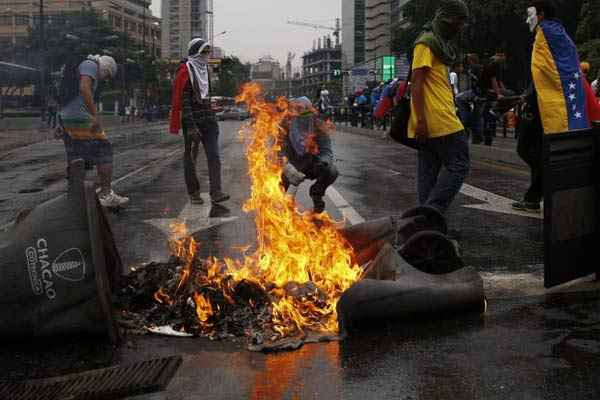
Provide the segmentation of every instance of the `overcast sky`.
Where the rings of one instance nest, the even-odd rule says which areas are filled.
[[[299,65],[298,60],[304,52],[311,49],[314,40],[332,31],[285,24],[290,19],[331,26],[335,25],[335,18],[341,18],[341,0],[214,0],[215,26],[215,35],[225,30],[229,33],[215,38],[215,45],[223,48],[228,55],[236,55],[244,61],[255,62],[263,55],[270,54],[284,65],[289,51],[296,53],[295,65]],[[160,15],[160,0],[152,0],[152,7],[154,15]]]

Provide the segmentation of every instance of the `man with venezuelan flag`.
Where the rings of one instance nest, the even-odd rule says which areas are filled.
[[[528,142],[519,144],[519,153],[531,168],[531,184],[522,201],[512,203],[514,209],[530,212],[540,212],[540,203],[543,195],[542,160],[542,134],[556,134],[587,129],[591,126],[587,107],[583,73],[582,73],[576,47],[563,26],[556,18],[556,9],[550,0],[537,0],[531,2],[531,6],[527,9],[527,22],[531,31],[535,36],[532,53],[531,70],[537,106],[536,113],[539,113],[539,124],[532,124],[521,140]]]

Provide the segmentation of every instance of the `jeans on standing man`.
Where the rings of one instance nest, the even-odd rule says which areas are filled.
[[[469,173],[470,161],[468,146],[468,140],[463,130],[457,133],[427,140],[419,146],[418,155],[418,190],[419,204],[433,207],[444,213],[460,190],[465,179]]]
[[[184,121],[183,125],[184,143],[184,175],[188,193],[192,196],[200,192],[200,184],[197,177],[196,166],[200,144],[202,143],[207,160],[209,176],[209,190],[211,195],[221,193],[221,165],[218,141],[219,131],[216,118],[212,117],[206,117],[198,121],[198,127],[201,131],[201,135],[192,135],[188,121]]]
[[[419,204],[433,207],[444,214],[459,191],[469,172],[469,149],[463,125],[456,114],[453,91],[448,81],[449,67],[456,63],[456,52],[452,47],[452,39],[457,35],[468,19],[468,9],[462,0],[447,0],[438,8],[430,28],[428,26],[415,42],[412,64],[412,84],[411,113],[408,129],[408,136],[415,139],[418,144],[418,190]]]

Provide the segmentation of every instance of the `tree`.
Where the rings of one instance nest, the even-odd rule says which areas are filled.
[[[247,64],[243,64],[236,56],[230,56],[222,59],[218,69],[218,76],[219,78],[214,91],[216,96],[233,97],[237,95],[242,84],[248,82],[250,79],[250,66]]]
[[[125,33],[114,31],[111,26],[92,9],[65,13],[54,16],[44,24],[44,36],[41,37],[40,25],[37,21],[30,30],[26,44],[27,52],[27,59],[22,61],[28,65],[38,66],[46,54],[46,61],[47,81],[56,80],[52,86],[56,89],[60,75],[59,71],[64,64],[71,62],[77,62],[92,54],[107,54],[113,56],[120,65],[119,75],[105,90],[120,86],[124,96],[133,83],[140,82],[144,79],[145,61],[138,48],[131,46],[132,39]]]
[[[596,0],[591,0],[585,2],[581,9],[580,17],[580,22],[577,29],[577,42],[580,43],[579,50],[581,59],[590,62],[592,68],[590,72],[590,77],[595,77],[600,69],[600,30],[597,28],[600,27],[600,3]]]
[[[504,52],[507,57],[507,68],[505,80],[510,87],[519,91],[525,88],[529,80],[530,58],[533,36],[528,30],[526,23],[526,10],[531,4],[531,0],[514,0],[510,1],[500,0],[466,0],[470,13],[470,20],[458,43],[465,53],[477,53],[484,62],[496,52]],[[408,23],[395,29],[393,33],[393,46],[396,51],[410,53],[414,42],[426,22],[430,21],[442,0],[411,0],[403,7],[404,15]],[[560,17],[570,35],[574,37],[577,28],[578,16],[584,0],[560,0],[556,2]],[[589,3],[597,4],[597,0],[589,0]],[[600,26],[595,21],[595,27]]]

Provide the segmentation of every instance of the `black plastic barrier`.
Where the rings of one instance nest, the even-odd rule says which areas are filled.
[[[0,234],[0,337],[46,336],[60,334],[85,333],[108,335],[113,342],[118,341],[118,331],[111,299],[112,293],[122,269],[121,261],[109,227],[97,198],[93,185],[84,181],[84,161],[78,160],[71,164],[68,192],[27,212],[21,213],[13,226]]]
[[[544,224],[545,270],[544,283],[546,287],[552,287],[581,277],[600,272],[600,264],[597,260],[596,251],[600,245],[600,129],[596,126],[595,129],[554,135],[544,135]]]

